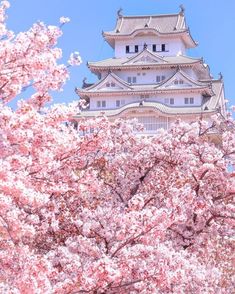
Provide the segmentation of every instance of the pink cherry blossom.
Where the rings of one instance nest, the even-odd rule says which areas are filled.
[[[69,64],[73,66],[78,65],[80,65],[82,62],[82,60],[80,56],[79,52],[75,52],[71,54],[69,59],[68,62]]]
[[[63,24],[70,22],[70,18],[66,17],[60,17],[60,23]]]
[[[169,131],[159,130],[154,137],[136,136],[137,122],[118,120],[111,122],[104,117],[88,120],[75,120],[82,103],[77,102],[46,107],[46,103],[51,99],[51,90],[60,90],[69,76],[68,67],[57,62],[63,52],[56,47],[57,39],[62,33],[59,28],[38,23],[27,32],[18,34],[14,39],[4,23],[7,4],[3,0],[0,18],[3,25],[0,29],[2,35],[11,36],[0,43],[0,97],[3,102],[0,107],[0,293],[7,293],[147,293],[234,293],[233,245],[234,227],[234,204],[235,184],[234,175],[228,167],[234,165],[235,143],[235,126],[232,119],[225,121],[216,115],[212,118],[213,124],[200,120],[191,124],[177,121]],[[35,93],[19,102],[15,111],[6,105],[28,86],[33,87]],[[80,64],[80,55],[72,54],[71,64]],[[220,144],[213,144],[212,135],[216,136]]]

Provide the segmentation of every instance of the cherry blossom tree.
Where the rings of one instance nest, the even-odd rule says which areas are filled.
[[[62,34],[60,28],[37,23],[27,32],[15,35],[5,27],[5,10],[10,4],[2,0],[0,10],[0,31],[1,35],[0,50],[0,95],[1,99],[0,128],[0,287],[1,293],[144,293],[232,293],[234,284],[233,257],[234,196],[235,190],[234,174],[229,170],[235,152],[234,121],[214,117],[212,122],[208,123],[200,119],[192,124],[176,122],[169,131],[160,130],[154,137],[136,136],[137,123],[120,121],[110,122],[104,117],[91,120],[79,120],[75,129],[71,119],[79,112],[77,104],[46,106],[52,90],[60,90],[68,77],[68,66],[57,64],[62,52],[56,46],[58,37]],[[7,104],[23,91],[25,87],[33,87],[35,93],[19,102],[16,109],[12,110]],[[77,65],[82,61],[76,52],[70,55],[69,65]],[[61,17],[61,26],[70,21],[65,17]]]

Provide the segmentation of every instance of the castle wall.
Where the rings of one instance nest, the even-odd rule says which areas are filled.
[[[188,94],[172,94],[168,93],[158,94],[150,94],[146,96],[140,95],[142,94],[130,95],[115,95],[115,93],[112,94],[114,95],[107,96],[103,96],[91,97],[90,102],[90,110],[105,109],[113,109],[121,107],[127,104],[136,102],[138,103],[142,101],[157,102],[174,107],[183,107],[200,106],[202,101],[202,96],[199,94],[194,93]],[[188,102],[190,102],[190,98],[194,98],[194,103],[192,104],[185,104],[185,98],[189,98]],[[105,101],[105,107],[102,107],[102,101]],[[172,104],[170,99],[174,98],[174,103]],[[96,103],[99,101],[101,103]],[[116,101],[121,101],[117,103]],[[100,105],[98,108],[98,104]]]
[[[159,38],[158,36],[136,36],[133,38],[128,39],[130,40],[116,40],[115,43],[115,56],[116,58],[125,57],[131,57],[135,55],[136,54],[134,46],[137,45],[139,46],[139,52],[143,50],[143,46],[145,42],[146,43],[148,47],[147,47],[151,52],[152,50],[152,45],[155,44],[157,48],[160,52],[154,52],[162,56],[174,56],[180,54],[185,54],[186,51],[185,46],[182,40],[174,38],[167,38],[163,37]],[[161,51],[161,47],[162,43],[166,45],[166,51],[164,52]],[[126,45],[130,45],[130,53],[126,53]]]

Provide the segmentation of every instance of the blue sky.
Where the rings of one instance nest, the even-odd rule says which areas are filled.
[[[196,57],[204,57],[205,63],[209,64],[213,76],[217,78],[220,71],[224,77],[226,98],[230,100],[230,105],[235,104],[235,81],[234,77],[235,57],[235,40],[234,36],[235,24],[235,0],[151,0],[117,0],[113,1],[107,0],[88,0],[84,1],[78,0],[12,0],[10,9],[8,11],[8,28],[17,32],[28,30],[34,22],[40,20],[47,24],[58,25],[60,16],[66,16],[70,18],[71,22],[63,27],[64,35],[60,38],[58,46],[63,49],[63,60],[60,62],[66,62],[71,52],[75,51],[79,51],[83,60],[82,66],[71,69],[71,76],[63,92],[53,94],[54,102],[58,103],[63,102],[68,102],[78,99],[73,89],[77,86],[81,86],[83,77],[87,77],[90,82],[96,81],[96,77],[90,73],[86,65],[86,61],[97,61],[113,56],[113,51],[106,42],[102,39],[102,30],[107,31],[112,30],[115,26],[117,10],[122,6],[124,15],[129,15],[177,13],[179,10],[179,5],[183,4],[186,10],[186,19],[192,35],[199,43],[198,47],[188,52],[188,55]]]

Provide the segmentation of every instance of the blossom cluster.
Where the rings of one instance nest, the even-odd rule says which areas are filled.
[[[1,28],[1,33],[10,37],[1,42],[0,77],[0,95],[3,102],[0,106],[0,293],[117,293],[121,294],[132,293],[233,293],[233,244],[235,179],[228,167],[234,163],[235,145],[235,126],[233,120],[223,121],[214,116],[212,125],[202,120],[189,124],[177,121],[169,131],[159,130],[153,138],[136,136],[136,123],[119,120],[110,123],[105,117],[88,120],[74,120],[80,106],[75,103],[68,105],[57,105],[47,108],[46,103],[50,98],[49,90],[59,90],[68,77],[67,67],[57,63],[62,51],[54,46],[62,31],[56,27],[47,27],[42,23],[37,23],[27,33],[21,33],[13,39],[6,32],[6,27]],[[35,92],[29,100],[19,102],[16,111],[5,105],[32,82]],[[80,54],[71,54],[71,65],[80,64]],[[8,2],[2,1],[0,13],[3,23]],[[213,135],[217,140],[221,144],[214,144]],[[62,18],[62,24],[68,21]]]

